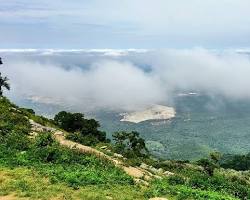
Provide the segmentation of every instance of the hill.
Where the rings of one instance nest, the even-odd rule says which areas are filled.
[[[43,117],[35,115],[33,111],[29,109],[20,108],[12,103],[5,97],[0,97],[0,199],[82,199],[86,200],[103,199],[125,200],[134,199],[142,200],[154,197],[163,197],[169,199],[206,199],[217,200],[250,199],[250,173],[247,171],[238,171],[221,168],[217,162],[217,156],[213,155],[211,158],[203,159],[198,162],[179,161],[167,160],[158,160],[152,157],[139,157],[127,158],[116,153],[115,152],[114,144],[108,142],[95,144],[90,147],[66,139],[68,135],[77,133],[69,133],[59,128],[53,120],[49,120]],[[141,181],[136,181],[134,176],[125,170],[135,168],[151,175],[148,178],[145,174],[139,177]],[[87,151],[82,151],[82,147],[87,148]]]

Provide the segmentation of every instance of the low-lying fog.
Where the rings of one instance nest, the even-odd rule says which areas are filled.
[[[243,99],[250,100],[250,60],[248,52],[241,52],[233,50],[215,51],[198,48],[187,50],[67,50],[1,50],[0,55],[3,59],[4,64],[1,68],[2,73],[10,78],[11,91],[5,93],[14,100],[21,99],[29,99],[34,102],[72,106],[80,111],[88,111],[100,109],[126,111],[137,110],[153,104],[162,104],[164,105],[173,104],[172,98],[176,91],[200,92],[212,95],[218,95],[234,99]]]

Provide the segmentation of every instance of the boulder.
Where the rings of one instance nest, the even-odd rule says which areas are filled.
[[[123,158],[123,155],[115,153],[114,152],[114,157],[121,158]]]
[[[175,174],[174,173],[167,171],[163,172],[163,175],[167,176],[171,176]]]

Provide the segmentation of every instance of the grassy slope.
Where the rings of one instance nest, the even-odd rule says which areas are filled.
[[[227,189],[230,183],[225,179],[219,179],[224,183],[218,182],[218,187],[211,187],[215,183],[213,178],[210,183],[201,183],[208,178],[202,177],[201,173],[186,169],[174,172],[193,180],[192,174],[197,174],[199,185],[195,187],[189,183],[179,183],[178,180],[173,182],[168,179],[154,181],[147,187],[142,187],[134,185],[130,177],[120,170],[116,168],[110,163],[100,160],[93,156],[82,155],[74,151],[62,148],[53,142],[49,147],[38,147],[42,149],[37,149],[36,142],[30,139],[27,134],[30,130],[29,124],[25,115],[43,123],[51,123],[51,122],[28,113],[24,110],[20,110],[3,97],[0,101],[0,136],[1,141],[0,146],[0,195],[15,194],[18,198],[22,197],[32,199],[109,199],[109,197],[119,200],[140,199],[140,200],[155,196],[166,196],[170,199],[188,199],[233,200],[234,192]],[[40,152],[48,152],[53,155],[50,162],[47,155]]]

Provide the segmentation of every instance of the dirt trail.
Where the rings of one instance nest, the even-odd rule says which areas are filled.
[[[56,139],[61,145],[69,148],[73,148],[79,150],[80,152],[89,154],[94,155],[98,157],[103,158],[114,163],[117,167],[122,168],[127,174],[136,179],[147,178],[145,179],[150,179],[149,174],[144,170],[136,167],[126,166],[125,165],[123,162],[102,152],[95,149],[91,147],[80,144],[69,140],[65,139],[64,134],[62,131],[58,131],[58,130],[54,132],[54,134]]]
[[[37,123],[30,119],[30,123],[32,127],[32,131],[34,131],[30,134],[36,135],[38,131],[39,132],[46,131],[52,132],[54,134],[55,138],[61,145],[72,149],[73,148],[79,150],[80,152],[89,154],[94,155],[98,157],[112,162],[118,167],[124,170],[129,176],[133,177],[136,182],[146,184],[148,183],[146,182],[152,178],[157,178],[160,176],[157,176],[148,171],[148,170],[138,167],[127,166],[124,162],[118,159],[108,155],[102,152],[91,147],[80,144],[66,139],[63,131],[58,130],[54,128],[43,126]]]

